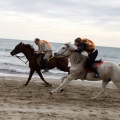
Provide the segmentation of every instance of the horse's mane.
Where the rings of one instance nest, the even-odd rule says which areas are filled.
[[[30,45],[30,44],[24,44],[24,45],[27,49],[31,50],[31,51],[33,54],[35,50],[34,50],[33,46]]]
[[[78,59],[78,62],[80,58],[85,59],[88,57],[85,55],[81,52],[82,53],[76,52],[73,53],[77,56],[79,56],[75,58]],[[75,48],[74,47],[70,45],[71,49],[75,50]]]

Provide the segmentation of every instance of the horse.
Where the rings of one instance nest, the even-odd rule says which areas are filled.
[[[74,53],[74,49],[71,45],[70,47],[70,43],[67,43],[63,45],[55,54],[55,56],[61,56],[68,57],[70,60],[71,65],[70,69],[70,73],[64,80],[60,85],[59,87],[54,90],[48,93],[53,94],[55,92],[56,92],[63,89],[70,81],[79,79],[84,80],[84,79],[90,81],[95,81],[102,80],[102,87],[100,91],[97,95],[90,99],[94,99],[101,95],[105,92],[107,84],[111,81],[120,89],[120,67],[117,63],[108,61],[104,61],[101,65],[97,66],[99,67],[97,68],[100,76],[99,80],[98,78],[94,78],[93,76],[93,72],[87,73],[87,76],[86,74],[85,61],[86,63],[87,56],[86,56],[81,53],[82,54],[75,52]]]
[[[46,84],[46,85],[50,86],[50,84],[44,80],[43,76],[41,72],[42,66],[39,65],[37,61],[38,60],[38,56],[35,55],[37,54],[34,54],[35,51],[33,47],[29,44],[25,44],[21,42],[22,43],[20,43],[17,45],[16,46],[11,52],[10,54],[13,56],[19,53],[23,53],[29,62],[29,66],[30,70],[29,76],[27,82],[26,81],[25,86],[27,86],[33,75],[36,70],[37,73],[40,77]],[[69,72],[68,61],[69,60],[65,57],[61,57],[55,58],[57,57],[53,57],[49,60],[48,69],[52,69],[56,67],[56,68],[60,69],[60,70],[65,72]]]

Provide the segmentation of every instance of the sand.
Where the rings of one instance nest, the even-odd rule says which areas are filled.
[[[48,92],[54,89],[60,84],[60,80],[45,79],[49,82],[52,83],[53,87],[45,87],[45,86],[42,81],[36,78],[33,78],[27,87],[23,86],[26,80],[26,78],[6,77],[0,77],[0,120],[120,120],[120,91],[114,87],[111,83],[108,87],[104,95],[94,100],[91,100],[90,97],[92,97],[99,92],[101,84],[102,83],[97,83],[97,85],[93,83],[87,83],[87,81],[81,82],[73,82],[66,87],[63,93],[56,93],[53,95],[49,95]]]

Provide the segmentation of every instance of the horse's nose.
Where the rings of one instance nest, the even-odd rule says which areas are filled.
[[[11,52],[10,53],[13,57],[13,52]]]
[[[57,56],[57,53],[54,53],[54,56]]]

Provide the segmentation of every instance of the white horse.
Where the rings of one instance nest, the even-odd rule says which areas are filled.
[[[75,49],[69,45],[71,44],[69,43],[67,43],[63,45],[55,54],[57,56],[65,56],[69,58],[70,60],[71,65],[70,69],[70,73],[64,80],[60,85],[59,87],[49,93],[52,94],[55,92],[62,90],[71,80],[75,80],[79,79],[84,80],[85,75],[86,73],[86,71],[84,67],[85,62],[87,57],[85,55],[72,51]],[[85,79],[91,81],[95,81],[102,80],[102,88],[98,95],[97,95],[91,99],[93,99],[96,98],[105,92],[106,87],[109,82],[112,81],[120,90],[120,66],[114,62],[104,62],[102,65],[98,66],[98,70],[100,77],[99,79],[93,77],[93,73],[87,73],[86,77]]]

